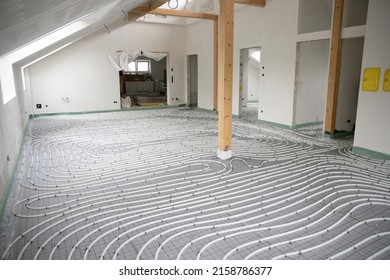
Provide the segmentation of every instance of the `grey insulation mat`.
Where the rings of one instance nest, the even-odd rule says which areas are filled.
[[[233,120],[233,160],[222,161],[217,158],[217,116],[211,113],[184,108],[173,109],[43,117],[31,120],[4,217],[1,223],[0,256],[5,259],[209,259],[390,259],[390,162],[355,155],[351,151],[352,138],[333,140],[324,138],[319,127],[290,131],[238,120]]]

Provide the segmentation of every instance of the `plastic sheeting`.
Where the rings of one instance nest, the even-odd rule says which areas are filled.
[[[141,51],[142,55],[148,58],[155,59],[153,60],[159,61],[161,60],[168,55],[168,53],[158,52]]]
[[[160,52],[138,51],[124,51],[115,53],[107,55],[110,61],[111,61],[115,68],[119,71],[128,71],[128,64],[133,61],[139,56],[143,56],[159,61],[165,57],[168,56],[168,53]]]
[[[110,60],[113,64],[115,68],[119,71],[124,70],[122,71],[127,71],[128,69],[128,64],[133,61],[138,57],[141,55],[142,51],[121,51],[123,52],[118,52],[113,54],[109,54],[108,56]]]

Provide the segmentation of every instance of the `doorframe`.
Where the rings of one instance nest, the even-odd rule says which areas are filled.
[[[261,64],[262,51],[262,47],[260,46],[252,46],[250,47],[243,47],[239,49],[239,58],[238,85],[238,92],[239,96],[238,103],[238,117],[241,118],[242,116],[242,110],[243,106],[242,105],[243,97],[241,87],[241,63],[244,62],[240,59],[242,58],[241,54],[242,54],[244,50],[248,50],[248,52],[252,49],[259,49],[260,51],[260,62]],[[260,74],[258,78],[259,84],[261,83],[261,76]],[[262,87],[259,87],[258,97],[258,100],[260,97],[260,88]],[[260,72],[261,74],[261,70],[260,68]]]

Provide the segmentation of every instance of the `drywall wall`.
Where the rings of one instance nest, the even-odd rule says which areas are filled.
[[[235,19],[234,63],[233,84],[233,114],[239,114],[239,55],[240,49],[256,47],[261,47],[261,63],[259,99],[259,119],[263,121],[275,123],[290,126],[292,125],[294,94],[295,67],[296,47],[296,34],[298,19],[298,0],[286,1],[280,0],[268,1],[266,8],[255,8],[247,6],[236,10]]]
[[[233,115],[239,115],[240,109],[239,79],[240,75],[240,50],[246,48],[261,47],[262,52],[260,88],[259,98],[261,105],[259,113],[259,119],[270,122],[292,126],[294,91],[296,43],[299,2],[298,0],[285,1],[281,0],[268,1],[266,8],[258,8],[250,6],[245,6],[235,10],[234,38],[233,85]],[[186,54],[198,54],[199,80],[199,101],[198,106],[205,109],[213,109],[213,23],[209,21],[201,21],[187,26],[186,43]]]
[[[11,187],[7,183],[12,175],[15,166],[18,159],[18,156],[21,143],[23,139],[24,129],[28,122],[30,112],[29,107],[29,101],[26,95],[29,89],[28,73],[26,70],[26,89],[23,89],[21,79],[22,73],[20,67],[14,66],[15,81],[16,89],[16,96],[4,105],[2,101],[2,97],[1,86],[0,89],[0,156],[0,219],[1,219],[5,205],[7,196],[7,188]]]
[[[299,18],[298,33],[300,34],[328,30],[331,28],[332,13],[333,5],[333,0],[300,0],[299,8],[300,12]]]
[[[209,20],[204,20],[191,24],[186,27],[185,44],[185,55],[198,55],[198,107],[209,110],[213,110],[214,79],[213,81],[214,73],[214,22]]]
[[[359,91],[360,77],[364,42],[364,38],[355,38],[351,39],[344,39],[342,45],[342,55],[340,75],[339,93],[338,98],[335,129],[339,131],[353,131],[356,121],[356,114]]]
[[[297,58],[296,94],[295,115],[295,125],[302,125],[320,122],[323,122],[328,82],[329,48],[330,40],[322,40],[320,41],[304,42],[298,43]]]
[[[390,10],[390,1],[386,0],[369,0],[366,30],[366,34],[364,46],[362,68],[361,77],[365,68],[372,67],[381,67],[381,73],[379,92],[367,92],[362,90],[362,85],[360,84],[358,104],[354,147],[356,147],[390,155],[390,109],[390,92],[383,91],[384,74],[385,70],[390,68],[390,58],[389,54],[390,38],[386,27],[390,26],[390,17],[387,15]]]
[[[6,201],[6,192],[7,182],[12,174],[12,170],[16,162],[23,133],[23,125],[19,111],[19,106],[18,97],[14,98],[5,105],[0,102],[0,118],[1,134],[0,157],[0,213],[2,216],[2,210]]]
[[[143,50],[161,52],[169,52],[168,62],[169,66],[168,73],[168,101],[170,105],[185,104],[184,62],[183,64],[184,51],[182,47],[184,43],[184,27],[180,26],[133,22],[114,29],[110,33],[100,31],[77,42],[30,66],[31,90],[34,104],[42,104],[42,109],[34,109],[36,114],[67,112],[75,112],[109,110],[120,109],[119,94],[119,77],[118,72],[106,56],[119,50]],[[170,82],[173,75],[173,83]]]

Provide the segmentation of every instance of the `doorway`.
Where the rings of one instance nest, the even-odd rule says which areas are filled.
[[[167,103],[167,78],[168,56],[158,60],[144,56],[139,56],[128,64],[128,71],[119,71],[120,84],[121,108],[126,108],[142,106],[142,107],[149,106],[165,106]]]
[[[188,55],[187,58],[187,106],[192,107],[197,107],[198,105],[198,55]]]
[[[319,126],[323,126],[326,103],[328,83],[329,61],[330,39],[326,39],[324,40],[320,40],[304,42],[299,42],[297,45],[296,73],[294,99],[294,104],[293,125],[298,128],[304,127]]]
[[[364,37],[343,39],[342,44],[342,54],[340,70],[340,77],[336,116],[335,133],[348,134],[354,134],[355,129],[360,79],[364,45]]]
[[[240,66],[239,93],[240,97],[239,102],[239,114],[240,118],[245,120],[252,121],[256,121],[258,118],[259,96],[260,92],[260,79],[261,47],[254,47],[252,48],[246,48],[240,50]]]

